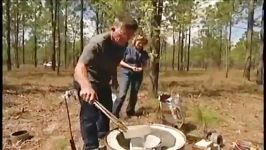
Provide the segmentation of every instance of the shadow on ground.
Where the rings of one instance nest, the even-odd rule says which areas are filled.
[[[184,123],[180,129],[185,135],[190,132],[196,129],[197,127],[197,126],[189,122],[188,123]]]

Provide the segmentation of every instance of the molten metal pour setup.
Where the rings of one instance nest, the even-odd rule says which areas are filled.
[[[163,150],[161,149],[170,150],[179,150],[183,149],[186,142],[186,138],[184,134],[179,130],[173,127],[165,125],[159,124],[139,125],[127,126],[127,123],[119,119],[106,109],[102,104],[95,100],[94,105],[108,117],[118,128],[111,130],[105,139],[107,149],[114,150]],[[184,121],[184,118],[181,110],[179,98],[174,99],[169,95],[162,94],[159,98],[160,102],[160,108],[162,112],[167,111],[166,109],[170,110],[170,113],[166,113],[168,116],[162,116],[165,121],[172,120],[177,123],[177,127],[181,127]],[[67,111],[68,109],[67,101],[71,97],[78,98],[78,94],[76,90],[67,90],[63,96],[65,100]],[[70,119],[68,116],[71,139],[70,141],[72,150],[75,150],[75,146],[72,134],[71,127]],[[173,117],[169,118],[169,114]]]

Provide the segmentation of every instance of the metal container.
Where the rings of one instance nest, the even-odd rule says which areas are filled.
[[[183,108],[182,103],[181,97],[177,94],[176,96],[172,96],[169,94],[164,94],[159,96],[160,106],[160,110],[162,114],[162,120],[164,124],[176,127],[181,128],[184,122],[185,117]]]

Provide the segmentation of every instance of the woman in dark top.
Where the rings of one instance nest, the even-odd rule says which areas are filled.
[[[128,116],[132,116],[135,115],[135,104],[136,106],[138,92],[142,82],[143,78],[143,69],[146,67],[147,61],[149,57],[147,52],[143,50],[143,48],[148,42],[148,40],[142,35],[138,35],[132,40],[132,45],[128,46],[124,54],[124,57],[120,63],[122,73],[121,74],[120,86],[119,91],[118,97],[115,101],[113,107],[113,114],[118,117],[119,117],[119,113],[126,97],[127,92],[129,88],[129,86],[131,86],[129,102],[126,112]]]

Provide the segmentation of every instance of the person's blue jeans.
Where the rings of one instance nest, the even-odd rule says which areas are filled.
[[[99,147],[99,143],[98,138],[102,138],[108,134],[109,130],[109,118],[107,117],[99,110],[92,104],[90,104],[80,98],[79,97],[81,106],[80,113],[80,128],[82,137],[84,144],[83,149],[85,150],[89,150],[94,149]],[[110,111],[112,111],[112,105],[111,88],[108,86],[99,86],[93,85],[93,87],[97,94],[100,103],[106,108]]]
[[[113,105],[113,114],[118,117],[119,117],[119,113],[122,107],[124,101],[126,97],[127,92],[129,88],[129,86],[131,87],[130,92],[130,96],[128,105],[126,111],[127,115],[129,115],[130,116],[135,114],[135,104],[136,106],[138,92],[142,82],[143,78],[143,74],[142,72],[138,73],[126,72],[122,72],[121,77],[121,79],[119,85],[119,92],[118,97],[115,101]]]

